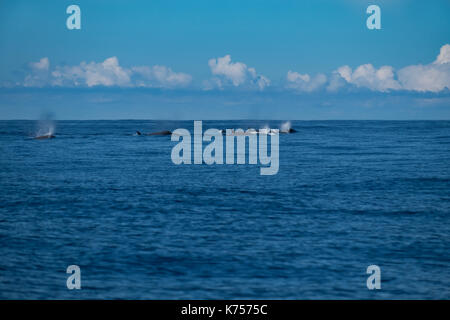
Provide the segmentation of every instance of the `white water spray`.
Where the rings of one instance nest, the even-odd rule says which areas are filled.
[[[35,137],[46,136],[53,136],[55,131],[56,125],[55,127],[55,122],[51,120],[40,120],[39,122],[38,120],[37,130],[35,134]]]
[[[291,128],[291,122],[289,121],[285,122],[281,125],[280,131],[283,132],[289,132],[289,131]]]

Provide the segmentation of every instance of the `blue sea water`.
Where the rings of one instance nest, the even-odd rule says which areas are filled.
[[[260,176],[259,165],[173,165],[170,155],[174,142],[167,136],[134,136],[135,129],[144,132],[194,127],[191,121],[54,121],[56,139],[38,141],[30,138],[50,124],[32,121],[0,121],[0,298],[5,299],[272,299],[450,299],[450,121],[293,121],[292,126],[299,132],[280,136],[280,167],[277,175]],[[281,121],[204,121],[204,128],[280,127]],[[81,290],[68,290],[66,268],[73,263],[81,268]],[[366,268],[373,263],[381,268],[381,290],[368,290]]]

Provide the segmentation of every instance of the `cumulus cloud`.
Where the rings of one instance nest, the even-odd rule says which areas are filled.
[[[167,67],[158,65],[152,66],[139,66],[128,68],[120,66],[119,61],[117,57],[110,57],[101,62],[82,62],[78,65],[68,66],[57,66],[50,72],[50,64],[48,58],[43,58],[38,62],[34,62],[30,64],[31,72],[25,79],[24,86],[45,86],[45,85],[74,87],[83,86],[92,87],[96,86],[145,87],[153,87],[170,88],[187,86],[193,78],[189,75],[184,73],[176,73]]]
[[[244,85],[254,86],[261,90],[270,85],[270,80],[266,77],[257,73],[255,69],[247,67],[247,65],[241,62],[232,62],[230,54],[223,57],[215,58],[210,59],[208,62],[211,72],[215,77],[205,82],[204,83],[204,89],[211,89],[215,87],[222,88],[225,86],[230,84],[236,87]]]
[[[343,66],[336,70],[336,73],[339,75],[349,83],[356,85],[358,87],[365,87],[375,91],[387,91],[391,89],[400,89],[400,86],[394,75],[394,71],[392,67],[388,66],[383,66],[377,69],[371,64],[365,64],[358,67],[353,71],[349,66]]]
[[[348,84],[348,80],[346,79],[351,79],[351,68],[347,66],[343,67],[342,67],[337,70],[333,71],[330,77],[327,87],[326,86],[327,91],[334,92],[335,92],[344,87]],[[341,69],[344,68],[346,69]]]
[[[265,75],[257,74],[255,69],[253,68],[248,68],[248,71],[250,75],[250,81],[251,83],[256,85],[261,91],[266,87],[270,85],[270,81],[267,77],[263,76]]]
[[[153,87],[161,85],[165,87],[185,87],[191,82],[192,78],[189,74],[183,73],[178,73],[174,72],[169,68],[164,66],[156,65],[151,67],[149,66],[145,66],[133,67],[132,70],[137,79],[136,84],[143,87]]]
[[[238,62],[232,63],[230,54],[225,56],[214,59],[214,58],[209,60],[208,63],[209,66],[213,75],[223,76],[228,79],[232,82],[234,86],[238,86],[244,83],[246,79],[247,67],[244,63]]]
[[[440,53],[434,63],[435,64],[443,64],[450,63],[450,45],[449,44],[443,45],[440,50]]]
[[[52,72],[52,84],[59,86],[68,86],[72,85],[76,86],[85,85],[89,87],[98,86],[126,86],[130,85],[130,77],[131,73],[129,70],[122,68],[119,64],[117,57],[111,57],[100,63],[92,62],[89,63],[83,62],[76,66],[72,66],[56,67],[56,70]]]
[[[375,91],[381,91],[396,90],[402,88],[398,82],[395,78],[394,71],[392,67],[388,66],[383,66],[377,69],[371,64],[365,64],[358,67],[353,71],[349,66],[343,66],[336,70],[335,74],[337,74],[349,83],[354,85],[358,87],[365,87]],[[331,89],[333,87],[328,87]]]
[[[426,65],[415,65],[406,67],[398,71],[399,80],[402,85],[403,89],[424,92],[428,91],[433,92],[438,92],[450,87],[450,63],[439,65],[434,64]]]
[[[354,69],[347,65],[341,66],[328,75],[319,73],[315,75],[305,74],[290,70],[287,73],[284,88],[301,92],[311,92],[325,88],[331,92],[340,90],[347,87],[366,88],[378,92],[386,92],[400,90],[420,92],[439,92],[450,89],[450,44],[446,44],[441,47],[436,59],[428,64],[422,64],[406,66],[396,71],[393,67],[386,65],[378,68],[369,63],[358,66]],[[159,65],[149,66],[133,66],[128,68],[121,66],[117,57],[110,57],[101,62],[82,62],[77,65],[51,67],[50,60],[46,56],[38,61],[29,63],[28,75],[18,85],[29,87],[56,86],[80,87],[109,86],[133,87],[179,88],[188,86],[192,81],[192,76],[188,74],[174,71],[168,67]],[[207,62],[212,75],[210,79],[203,81],[203,90],[232,87],[256,88],[262,91],[272,84],[270,80],[242,62],[233,62],[230,55],[211,59]]]
[[[44,57],[37,62],[33,62],[29,63],[30,71],[32,72],[25,77],[23,85],[27,87],[42,87],[47,83],[49,75],[49,71],[50,63],[48,58]]]
[[[348,66],[343,66],[334,71],[332,75],[327,89],[331,91],[335,91],[346,84],[351,84],[357,87],[363,87],[382,92],[393,90],[405,90],[423,92],[438,92],[450,87],[450,45],[447,44],[441,47],[440,52],[435,61],[426,65],[413,65],[402,68],[396,74],[391,66],[383,66],[377,69],[371,64],[367,64],[357,67],[354,71]]]
[[[50,66],[49,59],[46,57],[42,58],[39,60],[41,61],[35,62],[30,63],[31,68],[34,70],[44,71],[48,71]]]
[[[292,89],[304,92],[311,92],[320,88],[327,82],[327,77],[323,74],[318,74],[312,77],[308,74],[301,74],[297,72],[291,71],[289,70],[286,77],[287,82],[286,87]]]
[[[399,81],[402,85],[403,89],[408,90],[412,90],[422,92],[430,91],[433,92],[438,92],[446,89],[450,89],[450,45],[447,44],[441,47],[440,52],[436,59],[433,63],[426,65],[412,65],[399,70],[398,75]]]

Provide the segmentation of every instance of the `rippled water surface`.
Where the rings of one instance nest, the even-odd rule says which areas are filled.
[[[293,121],[296,134],[280,135],[280,166],[278,175],[260,176],[260,165],[173,165],[170,155],[174,142],[167,136],[134,136],[135,129],[145,132],[193,127],[193,122],[157,121],[60,121],[53,123],[26,121],[0,121],[0,299],[41,298],[48,299],[95,298],[147,299],[270,298],[280,299],[407,298],[450,298],[450,121],[403,122],[369,121]],[[202,126],[217,128],[280,127],[280,121],[205,121]],[[366,286],[366,267],[373,264],[381,266],[382,290],[369,291]],[[82,290],[68,290],[66,268],[73,263],[81,267]],[[30,138],[38,132],[47,132],[52,126],[56,139],[38,141]]]

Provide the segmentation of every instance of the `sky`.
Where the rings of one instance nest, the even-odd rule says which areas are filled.
[[[43,117],[62,119],[288,119],[310,120],[335,119],[382,119],[391,120],[450,119],[450,0],[423,1],[407,0],[320,0],[302,1],[264,0],[180,1],[176,0],[154,1],[72,0],[36,1],[2,0],[0,4],[0,119],[39,119]],[[70,15],[65,10],[71,5],[78,5],[81,11],[81,29],[67,29],[66,22]],[[381,13],[381,29],[368,29],[366,21],[371,14],[365,11],[370,4],[379,6]]]

